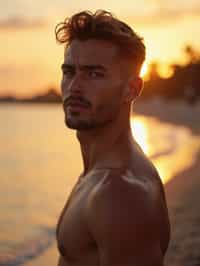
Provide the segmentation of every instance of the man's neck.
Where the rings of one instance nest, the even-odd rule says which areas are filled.
[[[83,160],[84,171],[82,175],[86,175],[90,171],[94,169],[105,168],[120,168],[125,162],[129,153],[131,144],[133,141],[130,124],[130,119],[128,118],[122,120],[118,119],[112,122],[105,126],[90,130],[77,131],[77,137],[80,143]]]

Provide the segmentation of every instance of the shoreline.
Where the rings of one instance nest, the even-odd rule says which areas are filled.
[[[55,240],[52,245],[48,247],[45,251],[38,256],[30,260],[23,264],[21,265],[24,266],[57,266],[58,262],[58,258],[59,254],[57,250],[57,245]]]
[[[133,106],[132,113],[138,115],[143,115],[147,117],[152,117],[158,119],[163,122],[174,124],[180,126],[185,126],[191,130],[192,134],[196,135],[200,135],[200,102],[198,102],[194,105],[190,105],[182,100],[168,100],[158,97],[154,97],[154,98],[143,100],[138,99]]]

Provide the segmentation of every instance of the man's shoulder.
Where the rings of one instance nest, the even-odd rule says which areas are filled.
[[[135,176],[132,171],[120,169],[117,169],[107,172],[98,187],[93,190],[89,196],[88,199],[86,214],[88,227],[91,234],[97,242],[107,250],[112,250],[114,255],[116,249],[120,246],[120,251],[123,247],[125,254],[129,249],[135,256],[141,252],[146,252],[150,246],[157,247],[160,251],[162,244],[161,245],[162,240],[160,236],[160,227],[159,220],[157,218],[162,215],[159,209],[159,204],[156,198],[158,196],[152,181],[151,183],[147,177],[143,176]],[[164,244],[163,252],[164,250],[165,252],[167,244]],[[147,256],[151,256],[149,252]]]
[[[96,196],[104,196],[108,193],[110,195],[115,196],[120,190],[121,200],[123,194],[130,193],[133,198],[138,196],[141,192],[146,195],[151,196],[155,195],[156,191],[160,189],[160,185],[162,185],[161,180],[155,168],[150,168],[141,170],[137,171],[133,168],[128,166],[128,167],[108,169],[103,172],[101,182],[99,182],[99,186],[96,187],[95,192]]]
[[[90,210],[97,210],[94,212],[101,212],[105,215],[112,214],[112,216],[120,214],[120,216],[127,215],[130,217],[133,214],[135,221],[137,216],[142,216],[137,218],[144,218],[151,219],[156,216],[158,198],[160,197],[159,186],[151,176],[140,175],[136,175],[129,169],[125,168],[123,169],[111,169],[105,172],[102,178],[102,180],[93,190],[90,194],[88,198],[88,204],[87,208]]]

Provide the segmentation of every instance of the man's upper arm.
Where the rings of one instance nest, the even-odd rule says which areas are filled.
[[[118,176],[110,178],[108,182],[102,185],[90,195],[87,206],[86,213],[87,224],[90,232],[97,244],[100,258],[100,266],[141,266],[151,265],[154,266],[162,265],[162,256],[156,228],[156,212],[151,193],[149,191],[142,183],[138,182],[131,183]]]

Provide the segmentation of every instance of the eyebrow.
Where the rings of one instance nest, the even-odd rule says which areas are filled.
[[[93,70],[99,70],[106,71],[106,68],[102,65],[98,65],[99,64],[95,65],[83,65],[79,66],[80,69]],[[68,68],[68,69],[71,68],[75,68],[75,65],[71,64],[65,64],[65,63],[61,65],[61,68],[62,70]]]

